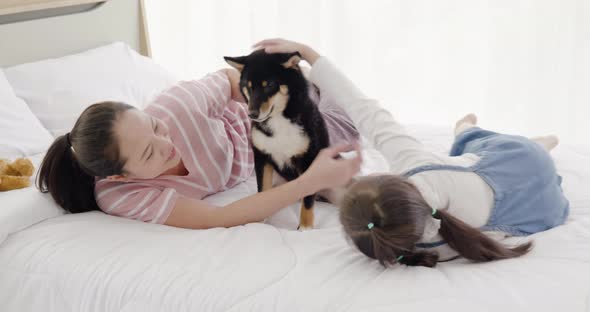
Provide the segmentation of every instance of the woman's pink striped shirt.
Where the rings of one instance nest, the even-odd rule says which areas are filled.
[[[160,119],[168,125],[171,139],[178,151],[188,172],[188,176],[162,176],[146,180],[131,180],[124,182],[103,179],[96,182],[95,194],[98,205],[105,213],[143,221],[162,224],[166,221],[179,196],[197,199],[228,189],[249,178],[253,172],[253,156],[249,143],[250,125],[245,104],[231,100],[231,89],[229,79],[223,71],[218,71],[196,81],[181,82],[160,94],[145,109],[146,113]]]

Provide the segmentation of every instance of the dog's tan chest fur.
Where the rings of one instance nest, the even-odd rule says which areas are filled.
[[[261,151],[270,155],[279,168],[287,166],[292,166],[291,162],[291,158],[295,156],[300,155],[306,152],[310,143],[310,139],[305,133],[302,127],[293,123],[281,115],[271,117],[267,122],[267,125],[274,134],[270,137],[254,127],[252,130],[252,142],[255,147]]]

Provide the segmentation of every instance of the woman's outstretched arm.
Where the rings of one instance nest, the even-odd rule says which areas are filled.
[[[279,210],[308,195],[313,194],[323,189],[346,185],[360,169],[361,161],[360,152],[357,146],[357,157],[350,159],[334,159],[339,153],[348,151],[352,148],[346,144],[322,150],[307,171],[297,179],[263,192],[255,194],[222,207],[217,207],[201,200],[194,200],[180,197],[177,201],[172,211],[165,222],[166,225],[185,228],[200,229],[219,227],[228,227],[261,221],[270,216]]]

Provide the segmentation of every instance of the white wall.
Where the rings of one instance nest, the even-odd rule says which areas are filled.
[[[469,112],[477,112],[483,126],[503,131],[528,135],[556,133],[566,141],[590,143],[586,138],[590,131],[590,78],[590,0],[375,0],[369,1],[347,0],[250,1],[244,0],[147,0],[154,59],[187,77],[197,78],[224,65],[222,55],[240,55],[250,53],[249,46],[257,40],[269,37],[283,37],[308,43],[330,57],[368,94],[377,98],[403,122],[452,125],[457,118]]]

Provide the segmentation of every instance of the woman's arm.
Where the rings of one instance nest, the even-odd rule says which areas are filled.
[[[297,178],[296,180],[290,182],[271,189],[270,190],[247,197],[222,207],[216,207],[202,200],[193,200],[188,198],[180,197],[165,223],[167,225],[184,228],[203,229],[218,227],[230,227],[254,222],[258,222],[263,220],[277,211],[291,204],[300,198],[312,193],[307,185]]]
[[[247,103],[243,96],[240,90],[239,84],[240,78],[240,72],[233,68],[225,68],[223,70],[227,76],[229,80],[231,88],[231,96],[232,100],[243,103]]]
[[[176,90],[173,94],[173,103],[182,102],[189,106],[199,110],[210,116],[221,116],[230,101],[245,102],[239,90],[239,84],[240,74],[235,69],[225,68],[205,75],[202,79],[187,81],[180,81],[172,90]],[[170,93],[164,93],[165,96],[170,97]]]
[[[387,159],[392,170],[396,173],[407,170],[413,164],[427,161],[432,158],[432,154],[424,149],[423,144],[407,133],[403,126],[395,120],[390,112],[382,107],[379,102],[366,96],[362,91],[326,58],[321,56],[310,47],[302,44],[281,39],[271,39],[258,42],[255,47],[264,48],[267,53],[289,53],[298,51],[305,60],[312,65],[309,77],[310,81],[319,87],[322,93],[330,97],[346,111],[361,134],[367,138]]]
[[[350,146],[343,145],[326,149],[320,152],[308,170],[298,178],[292,181],[266,191],[258,193],[222,207],[216,207],[201,200],[193,200],[185,198],[179,198],[170,214],[165,222],[166,225],[185,228],[202,229],[217,227],[228,227],[261,221],[270,216],[279,210],[308,195],[313,194],[322,189],[346,185],[355,174],[359,171],[362,160],[360,156],[352,159],[334,159],[339,153],[350,150]],[[357,155],[361,154],[357,146]]]

